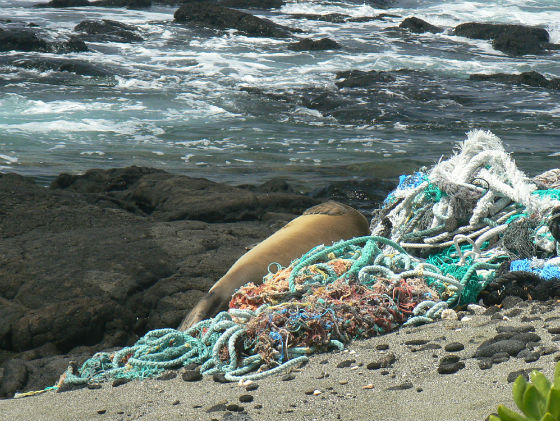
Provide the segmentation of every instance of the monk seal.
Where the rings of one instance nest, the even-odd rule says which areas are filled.
[[[270,263],[275,262],[285,267],[293,261],[314,247],[321,244],[330,245],[335,242],[369,234],[369,224],[366,218],[358,211],[349,206],[333,201],[329,201],[310,208],[253,248],[237,260],[222,278],[217,281],[209,291],[190,312],[182,322],[178,329],[184,331],[198,322],[202,320],[213,316],[219,312],[226,309],[233,294],[238,288],[249,282],[257,284],[262,283],[262,279],[267,272]]]

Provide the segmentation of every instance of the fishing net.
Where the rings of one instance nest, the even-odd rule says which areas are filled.
[[[98,353],[78,369],[68,369],[62,383],[83,384],[121,377],[132,378],[153,377],[167,369],[196,363],[203,374],[221,372],[230,380],[262,378],[302,363],[310,353],[342,348],[352,340],[387,333],[402,325],[429,322],[439,318],[443,310],[476,302],[481,298],[488,303],[498,303],[509,293],[527,299],[556,296],[560,293],[560,264],[557,238],[560,209],[559,170],[551,170],[531,181],[518,169],[498,138],[489,132],[472,131],[451,158],[441,161],[431,169],[401,176],[397,188],[387,196],[371,221],[371,235],[329,245],[319,245],[291,264],[265,276],[262,284],[246,284],[232,296],[229,311],[199,323],[184,333],[169,328],[150,332],[135,345],[112,354]]]

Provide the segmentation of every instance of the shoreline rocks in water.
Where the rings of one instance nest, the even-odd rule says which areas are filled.
[[[548,32],[544,28],[530,26],[505,24],[473,23],[472,22],[461,24],[455,27],[453,31],[454,35],[461,36],[473,39],[492,40],[492,47],[509,55],[516,56],[531,54],[541,54],[550,49],[556,49],[555,45],[549,43],[550,37]]]
[[[523,85],[535,87],[539,87],[556,90],[560,90],[560,78],[547,79],[539,73],[534,71],[526,72],[518,74],[507,74],[503,73],[491,74],[473,74],[469,76],[469,80],[480,81],[489,81],[517,85]]]
[[[221,30],[232,29],[236,29],[244,33],[249,36],[282,38],[289,37],[294,30],[275,23],[267,19],[263,19],[247,13],[217,5],[202,3],[188,3],[181,6],[174,14],[175,21],[179,23],[190,23]]]
[[[83,33],[82,38],[88,41],[99,42],[119,42],[130,43],[143,41],[143,38],[139,35],[136,27],[116,21],[105,19],[100,20],[84,20],[74,27],[74,31]]]
[[[72,36],[64,40],[58,41],[47,41],[39,36],[36,30],[26,28],[16,27],[14,28],[0,28],[0,51],[46,52],[62,54],[76,52],[84,52],[88,51],[86,44],[79,38]]]
[[[328,38],[323,38],[319,40],[314,40],[310,38],[304,38],[297,42],[288,45],[288,49],[295,51],[308,51],[331,50],[336,50],[342,48],[340,44],[335,41]]]
[[[0,174],[0,248],[4,251],[0,256],[0,362],[4,368],[1,383],[3,398],[18,391],[43,388],[54,383],[72,359],[82,359],[98,351],[132,344],[148,330],[176,326],[199,299],[251,245],[262,240],[308,208],[332,196],[339,200],[345,199],[336,189],[317,191],[312,196],[295,193],[284,181],[274,179],[262,185],[243,188],[217,183],[204,179],[172,174],[152,168],[130,167],[110,170],[91,170],[82,175],[61,174],[48,188],[35,184],[31,179],[14,174]],[[345,188],[348,200],[353,192]]]
[[[444,29],[431,24],[423,20],[416,17],[409,17],[404,20],[399,26],[399,28],[407,29],[412,32],[417,33],[423,33],[427,32],[436,33],[440,33],[444,31]]]

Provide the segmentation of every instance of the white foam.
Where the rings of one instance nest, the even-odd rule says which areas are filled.
[[[4,154],[0,154],[0,159],[4,160],[6,164],[13,164],[18,162],[19,161],[17,157]]]

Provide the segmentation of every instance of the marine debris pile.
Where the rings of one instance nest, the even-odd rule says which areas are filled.
[[[223,373],[227,380],[258,379],[300,364],[307,360],[307,354],[334,349],[341,349],[353,339],[370,337],[392,331],[402,325],[431,322],[455,308],[482,300],[487,304],[500,303],[504,296],[513,294],[528,299],[544,299],[560,295],[560,259],[559,255],[560,221],[560,169],[550,170],[531,180],[518,169],[498,137],[489,132],[471,131],[455,154],[447,160],[442,160],[430,170],[422,169],[408,176],[401,176],[399,184],[375,213],[371,223],[371,235],[329,245],[319,245],[285,268],[272,264],[261,285],[247,284],[237,291],[230,302],[230,310],[199,323],[185,332],[163,329],[149,332],[134,345],[113,354],[99,352],[79,368],[67,370],[59,384],[88,384],[116,378],[142,378],[158,376],[163,370],[196,364],[201,374]]]

